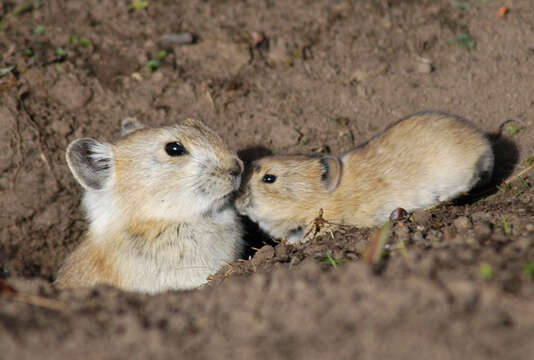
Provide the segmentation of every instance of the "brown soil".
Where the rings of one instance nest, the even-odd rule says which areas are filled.
[[[463,115],[488,131],[495,131],[505,120],[513,120],[497,145],[498,167],[496,183],[522,170],[534,151],[534,6],[531,0],[461,2],[420,0],[362,1],[150,1],[147,9],[133,10],[130,1],[20,1],[1,2],[0,67],[0,279],[0,320],[0,359],[69,358],[162,358],[429,359],[527,359],[534,353],[534,174],[528,172],[494,194],[442,206],[393,224],[385,258],[370,267],[362,260],[375,229],[341,229],[294,247],[262,238],[252,227],[249,236],[251,258],[227,266],[203,289],[152,296],[122,292],[112,288],[58,291],[50,283],[63,260],[78,244],[87,225],[79,206],[81,190],[72,178],[64,160],[64,149],[74,138],[88,136],[107,141],[118,137],[120,120],[129,115],[154,126],[194,117],[206,122],[246,159],[264,152],[343,152],[362,142],[398,118],[423,109],[436,109]],[[195,44],[169,45],[162,36],[186,31],[195,34]],[[167,52],[156,71],[147,71],[146,64],[163,50]],[[498,8],[509,5],[509,13],[498,18]]]

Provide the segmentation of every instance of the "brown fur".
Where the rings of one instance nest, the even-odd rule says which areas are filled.
[[[331,222],[365,227],[378,225],[386,220],[390,212],[397,207],[402,207],[409,211],[437,203],[469,190],[478,183],[486,180],[492,170],[493,156],[490,144],[485,135],[468,122],[456,116],[437,112],[428,112],[413,115],[397,122],[368,142],[342,156],[342,167],[327,175],[331,178],[339,177],[339,185],[330,191],[324,184],[320,158],[307,156],[276,156],[266,157],[251,164],[236,203],[237,209],[259,223],[262,228],[276,237],[287,237],[298,230],[308,227],[323,208],[325,219]],[[261,181],[265,174],[277,175],[277,180],[269,185]]]
[[[160,128],[145,128],[138,122],[128,118],[128,123],[123,123],[123,132],[126,136],[112,145],[100,143],[92,139],[75,140],[67,149],[67,161],[74,176],[85,189],[84,202],[90,222],[88,234],[82,243],[68,258],[58,274],[55,284],[59,287],[91,286],[100,283],[105,283],[129,290],[155,292],[171,289],[187,289],[200,286],[223,265],[238,258],[243,247],[241,227],[235,211],[229,204],[230,195],[238,188],[243,165],[236,155],[228,149],[219,136],[200,122],[190,119],[179,125]],[[186,151],[180,155],[170,156],[165,149],[167,144],[180,142]]]

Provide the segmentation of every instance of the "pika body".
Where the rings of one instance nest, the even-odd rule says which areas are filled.
[[[68,146],[66,153],[67,163],[74,177],[85,190],[82,203],[87,213],[89,224],[85,238],[76,250],[68,257],[58,273],[55,283],[58,287],[85,287],[103,283],[127,290],[154,293],[172,289],[190,289],[198,287],[207,282],[207,278],[227,263],[237,259],[243,251],[242,228],[235,210],[230,202],[231,195],[240,187],[243,164],[234,152],[230,151],[218,135],[198,120],[189,119],[179,125],[150,128],[130,118],[122,122],[122,138],[113,144],[104,143],[88,138],[77,139]]]
[[[245,173],[245,179],[235,202],[237,210],[259,224],[260,228],[275,238],[285,238],[290,242],[302,241],[313,221],[323,208],[324,219],[332,223],[362,227],[369,227],[379,225],[386,221],[393,210],[400,207],[410,211],[425,208],[456,197],[469,191],[476,186],[484,184],[491,180],[494,163],[494,154],[488,136],[469,122],[458,116],[441,112],[429,111],[414,114],[398,121],[368,141],[340,157],[330,156],[268,156],[252,162]]]

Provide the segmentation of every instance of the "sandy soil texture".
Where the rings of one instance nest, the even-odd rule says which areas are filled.
[[[0,359],[140,358],[329,359],[528,359],[534,351],[534,171],[524,171],[534,159],[534,7],[531,0],[501,1],[497,0],[265,1],[178,1],[23,0],[0,2]],[[151,125],[164,125],[194,116],[216,130],[245,160],[264,152],[342,154],[399,118],[427,108],[460,114],[490,133],[506,122],[496,147],[497,163],[496,190],[415,214],[393,224],[385,258],[372,266],[363,261],[376,229],[342,228],[294,247],[260,235],[251,225],[247,236],[250,257],[226,266],[202,289],[149,296],[104,287],[59,291],[50,284],[66,256],[79,244],[87,225],[80,207],[81,190],[69,172],[64,157],[67,144],[80,136],[110,141],[119,137],[121,119],[131,116]],[[178,41],[168,34],[189,33]]]

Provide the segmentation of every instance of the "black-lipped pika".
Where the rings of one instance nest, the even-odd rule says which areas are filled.
[[[378,225],[386,221],[392,210],[400,207],[410,211],[427,207],[456,197],[489,180],[492,176],[494,157],[491,144],[487,136],[473,125],[460,117],[440,112],[421,112],[398,121],[367,142],[339,158],[332,156],[269,156],[251,163],[235,203],[239,212],[249,217],[274,238],[285,238],[290,242],[301,241],[322,208],[324,219],[333,223],[366,227]]]
[[[88,233],[81,244],[68,258],[58,274],[55,284],[59,287],[78,287],[106,283],[123,289],[153,293],[170,289],[191,289],[204,284],[210,274],[215,273],[221,266],[238,258],[243,249],[242,228],[235,210],[230,203],[230,197],[239,187],[244,164],[228,149],[219,136],[199,121],[189,119],[180,125],[157,128],[145,128],[135,121],[127,120],[122,124],[126,136],[112,145],[87,138],[75,140],[68,147],[66,157],[71,172],[84,189],[83,203],[89,219]]]

